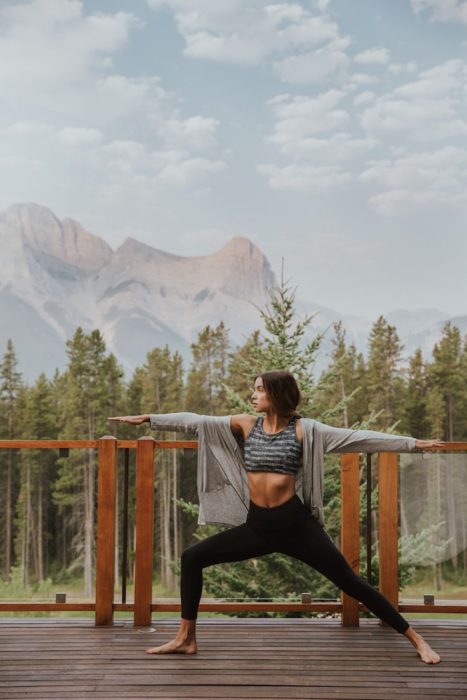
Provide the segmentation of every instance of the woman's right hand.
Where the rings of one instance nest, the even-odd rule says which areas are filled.
[[[129,423],[135,425],[139,425],[143,423],[148,421],[148,415],[139,415],[137,416],[126,416],[108,417],[108,421],[120,422],[125,423]]]

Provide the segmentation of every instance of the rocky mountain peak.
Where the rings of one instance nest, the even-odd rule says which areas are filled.
[[[180,256],[175,255],[153,247],[153,246],[137,240],[131,237],[127,237],[123,243],[116,249],[116,256],[131,259],[138,258],[153,262],[181,259]]]
[[[251,240],[246,237],[240,236],[234,236],[218,251],[214,255],[221,257],[245,257],[249,258],[257,256],[264,257],[263,253],[261,251]]]
[[[251,298],[261,298],[264,294],[266,288],[276,284],[276,280],[266,256],[251,240],[242,236],[236,236],[231,239],[221,249],[211,256],[212,261],[222,270],[222,287],[223,291],[234,296],[240,297],[245,295]]]
[[[77,267],[86,272],[91,272],[99,269],[110,261],[114,253],[111,247],[102,239],[86,230],[77,222],[70,218],[60,221],[49,208],[32,203],[22,203],[10,206],[0,217],[0,223],[15,236],[20,236],[25,244],[36,252],[50,256],[61,262]]]

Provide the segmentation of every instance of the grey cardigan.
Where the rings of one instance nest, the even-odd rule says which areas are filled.
[[[196,431],[198,438],[197,481],[199,501],[198,524],[209,524],[235,526],[245,522],[250,502],[247,474],[244,464],[243,448],[237,441],[230,427],[230,416],[211,416],[188,412],[162,414],[149,414],[151,429]],[[416,448],[416,438],[365,430],[355,430],[332,427],[313,419],[301,418],[303,433],[303,466],[297,474],[295,486],[296,493],[313,516],[324,526],[323,499],[324,469],[324,453],[369,452],[413,452]]]

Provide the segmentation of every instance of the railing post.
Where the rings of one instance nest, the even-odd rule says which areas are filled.
[[[113,621],[115,538],[116,490],[116,472],[117,440],[112,436],[104,436],[98,440],[98,488],[97,513],[96,564],[96,586],[95,625],[111,625]]]
[[[341,456],[341,551],[355,573],[359,574],[360,554],[360,531],[359,504],[360,498],[359,475],[359,454],[347,453]],[[341,591],[342,607],[341,621],[344,626],[359,626],[359,601]]]
[[[134,610],[134,626],[148,626],[151,622],[152,587],[153,565],[154,513],[154,454],[155,442],[152,437],[146,436],[137,440],[136,469],[136,534],[135,559]]]
[[[378,457],[379,489],[379,590],[398,610],[398,473],[397,464],[398,454],[392,453],[380,453]],[[381,621],[382,625],[386,624]]]

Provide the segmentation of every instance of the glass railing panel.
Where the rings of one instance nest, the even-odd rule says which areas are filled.
[[[35,603],[93,603],[95,596],[95,547],[97,468],[97,450],[73,449],[59,453],[58,449],[1,449],[0,454],[0,468],[2,472],[2,526],[0,592],[0,602]]]
[[[401,454],[399,460],[400,487],[399,508],[399,573],[401,585],[400,598],[402,602],[424,603],[424,596],[434,596],[435,602],[459,601],[467,604],[467,454],[460,452],[426,452],[419,454]]]

